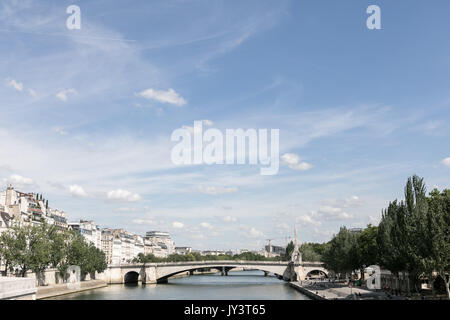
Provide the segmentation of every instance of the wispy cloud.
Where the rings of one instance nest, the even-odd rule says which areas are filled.
[[[121,189],[116,189],[118,190],[113,190],[108,192],[106,197],[110,200],[134,202],[141,200],[141,196],[139,194],[125,190]]]
[[[83,197],[88,197],[88,195],[86,191],[81,186],[77,185],[70,185],[69,188],[70,193],[75,196],[85,198]]]
[[[450,157],[444,159],[440,162],[446,166],[449,166],[450,168]]]
[[[176,229],[180,229],[184,228],[184,224],[180,222],[176,221],[175,220],[172,224],[172,227]]]
[[[23,186],[26,185],[30,185],[34,184],[34,183],[33,179],[25,177],[22,176],[17,174],[14,174],[10,176],[5,180],[9,183]]]
[[[166,91],[162,90],[156,90],[151,88],[142,91],[139,93],[137,95],[146,99],[153,100],[155,100],[162,103],[166,103],[178,106],[180,107],[185,105],[187,102],[184,98],[173,89],[171,88]]]
[[[23,91],[24,87],[22,82],[19,82],[13,79],[9,80],[7,80],[7,84],[8,86],[13,88],[18,91]]]
[[[313,166],[310,164],[306,162],[302,161],[300,161],[300,157],[296,154],[292,153],[284,153],[281,158],[284,164],[288,166],[290,168],[294,170],[299,170],[303,171],[311,169]]]
[[[223,187],[209,186],[205,186],[201,185],[197,187],[200,193],[211,195],[218,195],[223,194],[234,193],[238,192],[239,189],[236,187]]]
[[[53,131],[59,134],[64,136],[68,134],[67,131],[66,132],[63,128],[59,127],[55,127],[54,126]]]
[[[57,93],[56,96],[58,99],[64,102],[67,102],[69,94],[70,94],[74,95],[78,93],[75,89],[71,88],[71,89],[62,90]]]

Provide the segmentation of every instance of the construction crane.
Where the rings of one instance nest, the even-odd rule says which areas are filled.
[[[284,240],[287,242],[285,243],[289,243],[285,240],[287,240],[287,237],[283,238],[282,237],[278,238],[274,238],[266,239],[267,242],[268,240],[269,252],[272,252],[272,247],[271,242],[274,240]]]

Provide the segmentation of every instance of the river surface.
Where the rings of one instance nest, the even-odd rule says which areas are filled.
[[[292,288],[287,283],[272,276],[264,277],[263,272],[257,271],[237,271],[235,272],[229,272],[229,276],[221,276],[220,273],[203,275],[194,275],[187,277],[169,279],[168,284],[154,284],[140,285],[142,284],[110,285],[107,287],[56,297],[51,299],[70,300],[74,299],[79,300],[193,300],[197,299],[202,300],[308,300],[309,298]]]

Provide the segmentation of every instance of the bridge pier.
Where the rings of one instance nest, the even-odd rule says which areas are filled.
[[[156,268],[153,266],[147,266],[145,269],[145,283],[148,284],[155,284],[157,283]]]
[[[221,275],[224,276],[228,276],[228,272],[227,268],[223,267],[222,268]]]
[[[265,271],[264,272],[264,276],[267,277],[269,276],[269,272]]]

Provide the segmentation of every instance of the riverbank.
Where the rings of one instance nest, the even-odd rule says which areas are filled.
[[[315,300],[384,300],[388,298],[384,292],[373,291],[363,288],[351,288],[342,283],[325,282],[317,281],[304,281],[300,282],[292,282],[288,284],[298,291]]]
[[[103,281],[99,280],[90,280],[86,281],[82,281],[79,288],[68,288],[67,284],[59,284],[39,287],[37,288],[36,299],[39,300],[70,294],[100,288],[106,287],[107,283]]]

